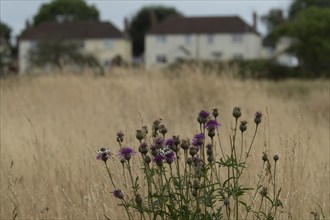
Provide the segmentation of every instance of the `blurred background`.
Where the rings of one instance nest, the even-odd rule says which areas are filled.
[[[80,0],[32,1],[17,1],[1,0],[1,76],[7,73],[22,74],[35,71],[37,67],[47,71],[69,65],[79,72],[85,66],[103,74],[114,66],[142,66],[149,69],[175,67],[184,63],[201,63],[205,66],[217,66],[220,70],[223,64],[240,67],[242,77],[248,74],[254,78],[312,77],[329,76],[329,31],[329,2],[325,0],[312,1],[308,0],[278,1],[239,1],[239,3],[227,1],[178,2],[118,1],[84,1]]]

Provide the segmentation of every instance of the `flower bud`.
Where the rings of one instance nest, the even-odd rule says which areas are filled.
[[[193,188],[197,190],[198,189],[200,188],[200,183],[198,179],[195,179],[193,182]]]
[[[192,195],[195,197],[197,197],[197,190],[196,189],[192,189]]]
[[[279,155],[277,154],[275,154],[273,158],[276,163],[279,159]]]
[[[241,115],[241,111],[240,107],[234,107],[232,115],[233,115],[233,118],[234,116],[237,120]]]
[[[157,119],[159,120],[155,120],[153,123],[153,130],[156,131],[158,130],[161,122],[161,119]]]
[[[141,141],[144,137],[145,136],[142,130],[136,130],[136,137],[141,143]]]
[[[144,142],[142,143],[141,143],[139,147],[139,151],[141,154],[146,155],[148,152],[148,148],[146,143]]]
[[[186,161],[189,166],[191,166],[193,162],[193,159],[190,157],[186,159],[188,160]]]
[[[183,139],[181,144],[181,148],[185,151],[189,149],[190,143],[189,139]]]
[[[159,129],[159,131],[164,137],[167,132],[168,131],[164,124],[160,124]]]
[[[142,196],[140,194],[136,194],[135,197],[135,201],[137,205],[141,206],[143,201]]]
[[[200,124],[205,124],[207,122],[209,115],[210,114],[206,111],[202,110],[199,114],[197,120]]]
[[[261,191],[260,192],[261,196],[265,197],[266,195],[267,197],[268,192],[268,188],[266,187],[262,187]]]
[[[189,149],[189,153],[192,157],[193,156],[197,154],[197,149],[194,147],[192,145]]]
[[[128,161],[131,159],[132,155],[130,154],[125,154],[123,158]]]
[[[145,124],[142,128],[142,130],[145,135],[148,134],[148,128]]]
[[[231,203],[230,202],[229,198],[226,197],[224,200],[224,205],[227,206]]]
[[[207,148],[207,155],[209,156],[213,154],[213,149],[211,148]]]
[[[263,162],[264,162],[268,161],[268,158],[265,152],[262,157]]]
[[[211,139],[212,138],[215,136],[215,130],[213,129],[209,129],[208,131],[208,135]]]
[[[123,165],[124,164],[126,160],[125,159],[124,157],[120,159],[120,161]]]
[[[145,163],[148,164],[151,162],[151,157],[149,155],[145,155],[144,160]]]
[[[211,153],[211,155],[208,155],[207,159],[209,163],[213,162],[214,161],[214,157]]]
[[[247,121],[244,120],[243,122],[242,120],[239,128],[241,132],[243,132],[247,130]]]
[[[173,139],[173,142],[175,146],[178,146],[181,142],[179,136],[175,136],[175,134],[172,139]]]
[[[119,199],[123,199],[124,198],[124,194],[122,190],[121,189],[117,189],[113,191],[114,198],[115,197]]]
[[[124,133],[121,131],[120,130],[117,134],[117,141],[118,143],[122,143],[124,139]]]
[[[213,108],[213,110],[212,114],[214,118],[218,118],[216,117],[220,114],[219,113],[217,108]]]
[[[262,119],[262,113],[260,112],[256,112],[255,115],[254,121],[256,124],[257,125],[261,123]]]

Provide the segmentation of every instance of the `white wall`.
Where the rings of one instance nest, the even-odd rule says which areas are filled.
[[[112,47],[108,47],[106,43],[108,39],[89,39],[84,41],[84,46],[81,50],[94,54],[98,58],[103,66],[106,60],[110,61],[113,58],[119,54],[125,62],[131,63],[132,55],[131,56],[132,47],[131,42],[127,39],[110,39],[114,43]],[[27,72],[30,67],[29,61],[29,57],[28,57],[30,49],[31,49],[33,44],[36,45],[36,43],[32,43],[35,41],[25,40],[21,40],[19,43],[19,73],[22,74]]]
[[[23,74],[24,73],[28,70],[29,66],[29,57],[28,57],[30,49],[31,49],[32,41],[21,40],[20,42],[19,40],[19,51],[18,56],[19,62],[18,60],[19,68],[19,74]]]
[[[130,41],[126,39],[112,39],[108,38],[110,39],[92,39],[85,40],[85,43],[84,50],[93,54],[100,60],[101,64],[105,64],[103,63],[107,60],[110,60],[116,56],[118,55],[122,57],[123,60],[129,63],[131,63],[132,56],[131,55],[132,46]],[[112,42],[112,46],[108,45],[109,41]]]
[[[184,55],[185,58],[210,60],[230,60],[234,58],[235,54],[243,55],[243,59],[253,59],[261,57],[261,37],[252,33],[242,34],[242,41],[238,42],[234,42],[233,38],[233,34],[213,34],[213,43],[209,43],[208,40],[209,36],[206,34],[190,34],[191,41],[189,45],[185,41],[186,35],[173,34],[171,35],[165,35],[165,42],[160,42],[156,39],[161,35],[147,35],[145,39],[146,50],[145,51],[146,66],[147,68],[164,66],[173,62],[176,60],[178,53],[176,52],[181,45],[192,53],[190,56]],[[167,64],[162,64],[156,63],[156,55],[167,55]],[[221,57],[215,57],[213,53],[221,53]]]

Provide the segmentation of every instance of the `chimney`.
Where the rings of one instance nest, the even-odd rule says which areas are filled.
[[[254,11],[252,15],[253,19],[253,28],[256,32],[257,30],[257,13],[255,12]]]
[[[27,18],[25,22],[26,30],[27,30],[31,27],[30,22]]]
[[[283,11],[280,9],[278,11],[278,18],[280,23],[282,24],[284,21]]]
[[[124,19],[124,33],[127,34],[129,33],[129,22],[126,16]]]
[[[156,15],[154,11],[150,11],[150,29],[154,28],[157,24],[157,19]]]

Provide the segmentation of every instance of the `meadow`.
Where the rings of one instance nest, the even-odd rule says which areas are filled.
[[[329,218],[330,214],[329,137],[330,104],[329,102],[329,80],[285,80],[281,81],[247,80],[239,80],[232,77],[230,72],[221,76],[212,73],[204,74],[193,68],[185,68],[179,75],[169,72],[147,71],[135,69],[115,69],[104,76],[63,74],[55,74],[1,78],[1,142],[0,219],[104,219],[104,214],[112,219],[126,219],[124,208],[117,206],[118,202],[110,193],[112,189],[103,164],[95,159],[97,149],[105,145],[116,152],[119,148],[116,139],[116,133],[122,130],[125,134],[124,144],[137,148],[139,143],[135,138],[135,130],[144,125],[150,126],[155,119],[162,118],[169,130],[169,135],[177,135],[190,138],[199,128],[195,118],[201,109],[209,110],[216,106],[220,111],[219,120],[222,124],[220,132],[223,137],[228,137],[234,124],[231,115],[233,107],[240,106],[243,112],[242,119],[248,120],[248,126],[253,126],[253,116],[256,111],[263,111],[263,120],[248,162],[248,172],[244,175],[245,184],[253,186],[257,180],[257,173],[261,172],[263,151],[272,156],[276,153],[281,157],[278,163],[278,185],[282,188],[281,197],[284,208],[280,210],[280,219],[313,219],[312,211]],[[115,155],[109,162],[115,183],[124,182],[120,161]],[[134,170],[138,172],[138,159],[133,157]],[[246,138],[251,139],[253,133],[252,129],[247,131]]]

